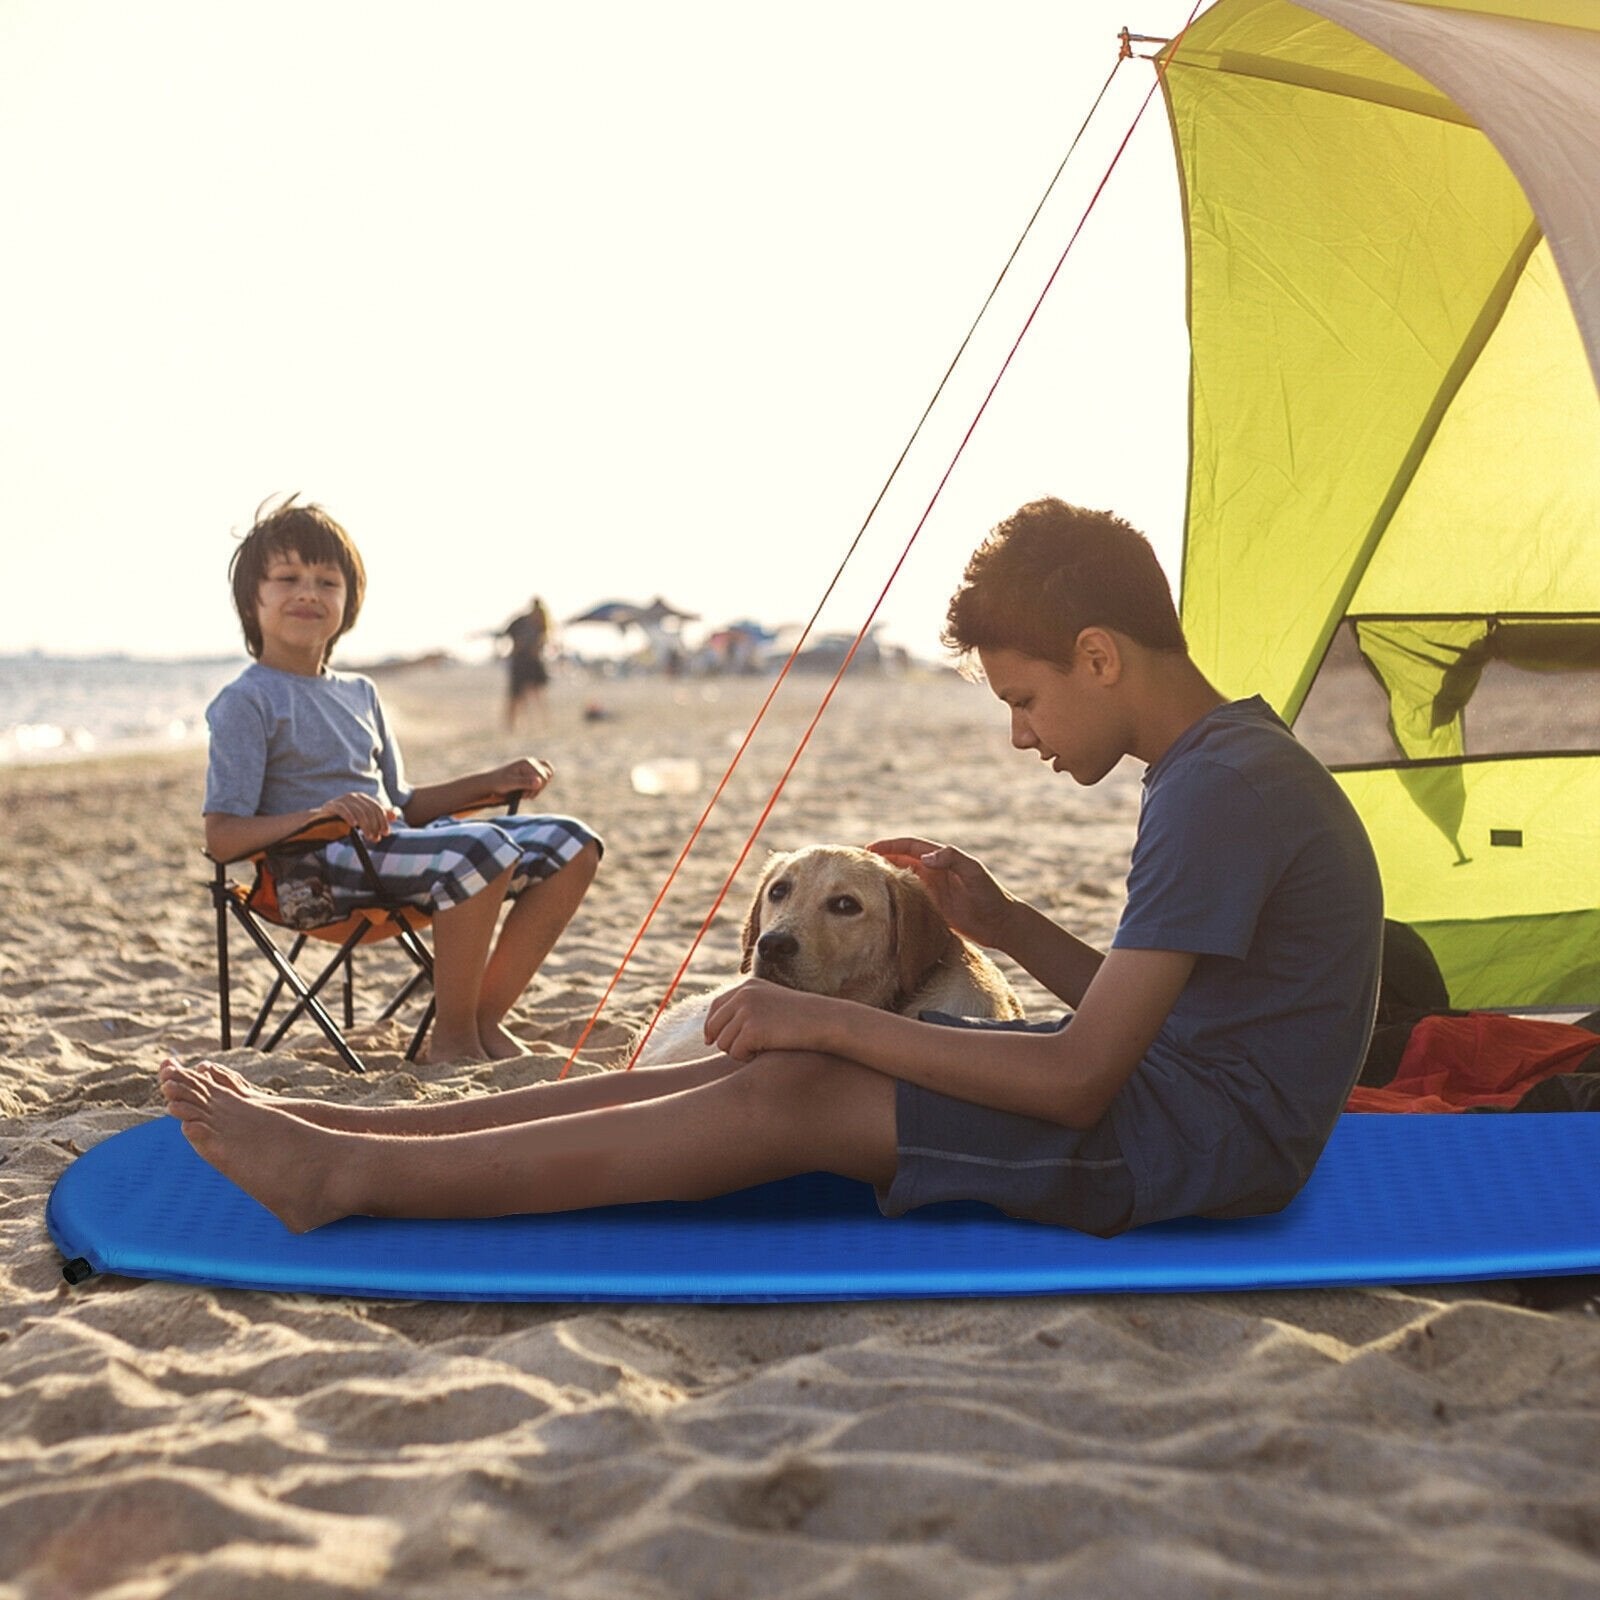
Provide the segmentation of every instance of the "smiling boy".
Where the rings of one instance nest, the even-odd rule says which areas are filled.
[[[1356,816],[1332,779],[1260,699],[1226,702],[1189,659],[1165,579],[1145,538],[1116,517],[1045,499],[1021,508],[976,551],[949,609],[946,643],[977,663],[1011,716],[1011,743],[1090,785],[1130,755],[1148,767],[1125,909],[1109,954],[1094,949],[1006,890],[970,855],[923,838],[882,839],[873,848],[916,871],[958,932],[1009,955],[1073,1010],[1070,1018],[1042,1025],[917,1020],[752,979],[719,997],[707,1015],[705,1059],[421,1107],[353,1108],[262,1095],[226,1068],[164,1064],[161,1090],[197,1150],[297,1229],[345,1215],[480,1216],[709,1195],[818,1168],[872,1182],[887,1215],[939,1200],[981,1199],[1011,1214],[1103,1235],[1180,1214],[1239,1215],[1281,1209],[1309,1176],[1359,1070],[1374,1014],[1382,904],[1373,855]]]
[[[361,557],[345,530],[319,506],[296,504],[292,497],[259,517],[234,554],[230,569],[234,602],[253,664],[221,691],[207,709],[210,745],[204,813],[206,849],[218,861],[232,861],[260,851],[320,818],[339,818],[364,835],[384,895],[433,913],[437,1013],[428,1056],[435,1062],[504,1057],[525,1053],[503,1021],[588,890],[601,854],[597,836],[575,817],[518,814],[486,820],[458,820],[450,814],[516,793],[535,795],[551,780],[549,765],[531,757],[431,786],[412,787],[372,680],[330,670],[333,647],[359,616],[367,582]],[[364,866],[353,844],[344,838],[321,847],[315,869],[339,916],[372,898]],[[516,902],[496,937],[500,909],[508,897]]]

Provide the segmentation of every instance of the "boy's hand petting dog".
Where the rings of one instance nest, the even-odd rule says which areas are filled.
[[[955,848],[915,837],[901,837],[872,842],[867,848],[915,874],[954,930],[979,944],[996,949],[1001,944],[1005,922],[1014,901],[980,862]]]
[[[791,989],[760,978],[751,978],[716,996],[705,1018],[705,1042],[738,1061],[748,1061],[764,1051],[783,1049],[832,1050],[830,1022],[838,1007],[852,1003]]]
[[[353,791],[330,800],[318,808],[317,815],[339,818],[359,830],[369,842],[376,842],[387,836],[398,813],[383,805],[371,795]]]
[[[554,772],[549,763],[537,758],[522,758],[506,764],[491,774],[491,787],[496,794],[520,793],[529,798],[541,792],[551,780]]]

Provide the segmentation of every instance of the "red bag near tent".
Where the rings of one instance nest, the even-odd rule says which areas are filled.
[[[1413,1025],[1394,1077],[1385,1085],[1358,1085],[1346,1103],[1349,1112],[1439,1113],[1478,1109],[1573,1110],[1600,1107],[1600,1036],[1578,1025],[1485,1012],[1425,1015]],[[1553,1086],[1549,1081],[1579,1075],[1589,1081]],[[1533,1104],[1524,1104],[1541,1085],[1551,1085]]]

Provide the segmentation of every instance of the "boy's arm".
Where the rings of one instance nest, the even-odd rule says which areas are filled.
[[[1014,899],[994,946],[1013,959],[1049,991],[1075,1010],[1081,1007],[1092,984],[1107,959],[1106,954],[1082,940],[1024,901]]]
[[[516,792],[530,797],[539,793],[551,780],[552,770],[548,763],[534,758],[523,758],[496,768],[439,783],[415,788],[403,809],[404,820],[408,826],[418,827],[445,815],[482,806],[487,802]]]
[[[947,1028],[840,1000],[801,993],[753,979],[717,998],[707,1016],[706,1041],[742,1061],[773,1049],[807,1049],[835,1055],[959,1099],[1076,1128],[1097,1124],[1152,1043],[1190,976],[1196,957],[1187,951],[1115,950],[1102,960],[1071,1023],[1060,1032],[1045,1034]]]
[[[361,830],[369,841],[376,841],[388,833],[392,814],[371,795],[355,792],[334,798],[321,806],[289,814],[246,816],[211,811],[203,816],[206,853],[219,862],[232,862],[259,852],[316,821],[336,817]]]
[[[1004,889],[978,860],[952,847],[912,836],[875,841],[868,848],[917,875],[947,921],[961,934],[1011,957],[1056,996],[1074,1009],[1080,1005],[1105,955]]]

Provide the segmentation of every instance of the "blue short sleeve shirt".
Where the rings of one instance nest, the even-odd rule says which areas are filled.
[[[1180,1215],[1241,1215],[1281,1209],[1308,1178],[1359,1072],[1371,1031],[1381,951],[1382,897],[1376,862],[1362,823],[1333,778],[1258,696],[1219,707],[1184,733],[1146,773],[1138,833],[1130,864],[1126,907],[1113,940],[1114,948],[1189,951],[1197,956],[1192,975],[1156,1039],[1109,1113],[1135,1179],[1134,1225]]]

